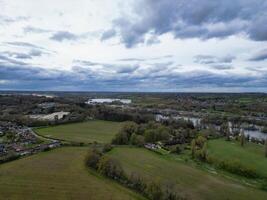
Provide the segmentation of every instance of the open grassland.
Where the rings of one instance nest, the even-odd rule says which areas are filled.
[[[90,121],[79,123],[68,124],[49,127],[36,129],[35,131],[40,135],[47,137],[51,137],[53,138],[60,139],[68,141],[77,142],[91,143],[95,141],[101,143],[106,143],[111,142],[112,139],[122,126],[123,123],[107,121],[95,120],[94,121]]]
[[[168,185],[173,184],[175,189],[180,193],[192,199],[208,199],[212,200],[217,199],[236,199],[234,200],[249,199],[259,200],[267,199],[267,192],[248,187],[234,181],[222,177],[218,175],[214,175],[208,172],[187,165],[178,160],[174,160],[174,157],[160,155],[145,149],[141,148],[119,147],[109,152],[109,155],[115,158],[119,159],[124,169],[129,176],[133,171],[139,174],[147,180],[155,180],[160,182],[164,185]]]
[[[123,200],[128,199],[142,199],[142,197],[110,180],[104,178],[87,169],[84,163],[84,158],[87,152],[88,148],[74,147],[66,147],[47,152],[42,153],[8,163],[0,165],[0,199],[6,200],[21,199],[29,200],[34,199],[42,200],[57,199],[88,199],[92,200],[113,199],[119,199]]]
[[[256,172],[263,176],[267,177],[267,158],[265,158],[264,153],[264,147],[265,146],[252,143],[246,143],[242,148],[239,141],[226,141],[223,139],[218,139],[214,140],[209,140],[208,143],[208,154],[220,160],[231,160],[229,161],[237,160],[243,165],[256,170]]]

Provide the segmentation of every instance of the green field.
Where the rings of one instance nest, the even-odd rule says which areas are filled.
[[[241,164],[248,167],[253,168],[261,175],[267,177],[267,158],[264,157],[264,147],[265,146],[252,143],[246,143],[244,147],[241,147],[239,142],[235,141],[226,141],[223,139],[218,139],[214,140],[209,140],[208,145],[208,154],[220,160],[236,160],[240,161]]]
[[[27,200],[36,199],[40,200],[43,199],[65,199],[88,199],[92,200],[113,199],[119,199],[123,200],[128,199],[142,199],[142,197],[110,180],[104,178],[87,169],[84,163],[84,158],[88,149],[89,148],[73,147],[64,147],[52,151],[46,152],[4,164],[0,165],[0,199],[3,200],[23,199]]]
[[[190,198],[188,199],[208,199],[212,200],[217,199],[255,199],[267,199],[267,192],[259,190],[242,185],[239,183],[222,177],[222,176],[210,173],[187,165],[178,160],[178,156],[165,156],[140,148],[120,147],[112,150],[109,155],[115,158],[119,159],[125,171],[129,176],[132,172],[136,172],[147,179],[159,181],[163,184],[174,184],[176,189],[180,193]]]
[[[106,121],[95,120],[93,121],[89,121],[80,123],[76,123],[63,125],[54,126],[45,128],[40,128],[35,130],[39,135],[60,139],[68,141],[78,142],[91,143],[95,141],[96,141],[100,143],[106,143],[111,142],[112,139],[117,132],[118,132],[121,127],[123,123]]]

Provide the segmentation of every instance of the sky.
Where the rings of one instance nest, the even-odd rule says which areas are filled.
[[[126,0],[27,0],[0,0],[0,90],[77,91],[105,91],[158,92],[267,92],[267,0]]]

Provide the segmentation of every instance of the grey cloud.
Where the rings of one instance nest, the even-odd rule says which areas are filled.
[[[211,67],[211,68],[219,70],[226,70],[233,69],[233,66],[225,64],[214,64],[209,66]]]
[[[173,58],[173,55],[165,55],[163,56],[158,57],[146,58],[126,58],[116,60],[118,61],[129,61],[129,62],[133,61],[136,62],[134,61],[138,62],[147,61],[155,60],[168,59]]]
[[[0,63],[10,65],[10,64],[13,65],[22,65],[22,66],[27,64],[24,62],[18,61],[14,59],[7,56],[3,55],[0,54]]]
[[[203,64],[207,64],[224,63],[232,63],[232,62],[235,58],[234,56],[230,56],[230,55],[223,57],[218,57],[210,55],[198,55],[194,57],[194,62],[196,63]]]
[[[150,46],[151,45],[155,44],[159,44],[160,42],[160,41],[157,36],[154,35],[150,37],[146,42],[146,44]]]
[[[21,21],[25,21],[29,19],[29,17],[25,16],[9,17],[11,16],[0,15],[0,24],[8,24],[17,22]]]
[[[70,32],[66,31],[59,31],[57,32],[50,37],[50,39],[61,42],[65,40],[76,40],[80,37]]]
[[[107,40],[115,36],[116,35],[116,31],[113,29],[111,29],[106,31],[102,34],[101,39],[101,41]]]
[[[185,72],[173,71],[171,64],[167,67],[163,68],[164,63],[160,63],[156,68],[161,70],[156,70],[151,74],[151,70],[142,70],[141,74],[136,72],[140,70],[140,66],[130,65],[132,66],[117,66],[116,76],[110,76],[110,71],[103,70],[101,73],[85,66],[74,66],[71,71],[63,71],[52,69],[47,69],[25,65],[26,66],[21,66],[10,63],[10,66],[0,63],[0,80],[9,83],[7,84],[0,84],[0,89],[6,89],[57,90],[90,90],[127,91],[134,91],[142,89],[144,91],[165,91],[170,89],[171,87],[173,91],[195,88],[202,88],[204,93],[205,88],[231,88],[236,87],[246,91],[254,90],[255,87],[259,90],[266,91],[267,79],[267,72],[262,72],[257,75],[238,75],[229,73],[225,74],[212,73],[207,71],[191,71]]]
[[[34,33],[48,33],[52,31],[50,30],[49,30],[41,28],[31,26],[27,26],[23,28],[24,32],[27,33],[31,32]]]
[[[14,46],[24,47],[28,48],[32,48],[41,49],[45,50],[46,49],[40,46],[35,45],[30,43],[24,42],[6,42],[6,44]]]
[[[57,31],[59,32],[54,32],[50,38],[52,40],[59,41],[57,42],[69,41],[67,40],[71,41],[75,41],[80,39],[84,39],[90,37],[99,37],[100,31],[87,32],[79,34],[75,34],[68,31]]]
[[[266,60],[267,58],[267,49],[263,49],[263,50],[252,56],[249,60],[252,61],[259,61]]]
[[[169,32],[178,38],[198,38],[202,39],[217,38],[224,38],[236,34],[243,33],[253,40],[267,40],[267,30],[266,26],[267,22],[267,17],[266,13],[267,7],[267,1],[263,0],[238,0],[234,1],[230,0],[218,1],[204,0],[200,2],[197,0],[147,0],[143,1],[136,1],[133,13],[139,17],[133,18],[124,16],[113,21],[114,27],[117,31],[126,47],[130,48],[140,43],[144,43],[145,34],[152,33],[157,36]]]
[[[136,61],[141,62],[142,61],[146,61],[146,59],[138,58],[125,58],[123,59],[118,59],[118,61]]]
[[[33,49],[31,50],[27,53],[17,52],[8,51],[0,52],[3,55],[5,55],[11,58],[20,59],[32,59],[34,57],[38,57],[44,54],[45,53],[37,49]]]

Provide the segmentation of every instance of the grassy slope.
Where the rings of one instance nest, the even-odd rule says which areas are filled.
[[[88,199],[92,200],[113,199],[119,199],[123,200],[128,199],[143,199],[139,195],[123,187],[112,181],[106,179],[95,174],[86,168],[83,161],[83,160],[88,148],[70,147],[62,148],[47,152],[42,153],[12,162],[0,165],[0,200],[12,199],[28,199],[26,200],[36,199],[40,200],[45,199]]]
[[[251,143],[246,143],[244,147],[241,147],[239,142],[235,141],[226,141],[223,139],[217,139],[215,140],[210,140],[208,144],[208,150],[210,155],[212,155],[217,158],[222,160],[226,159],[229,160],[239,160],[243,165],[256,169],[258,173],[262,175],[267,177],[267,158],[264,157],[264,147],[261,145],[259,145]]]
[[[122,123],[96,120],[97,121],[92,121],[62,125],[55,126],[51,127],[36,129],[35,131],[39,134],[45,136],[61,139],[77,142],[83,142],[88,143],[96,141],[100,143],[105,143],[110,142],[116,133],[118,132],[122,125]]]
[[[127,174],[131,174],[132,171],[137,172],[147,178],[162,181],[163,184],[168,182],[175,183],[177,191],[179,191],[183,194],[190,197],[190,199],[238,199],[267,199],[267,192],[262,191],[247,187],[219,176],[213,175],[207,172],[186,165],[169,157],[163,156],[147,150],[139,148],[134,148],[120,147],[112,150],[109,154],[120,160]]]

